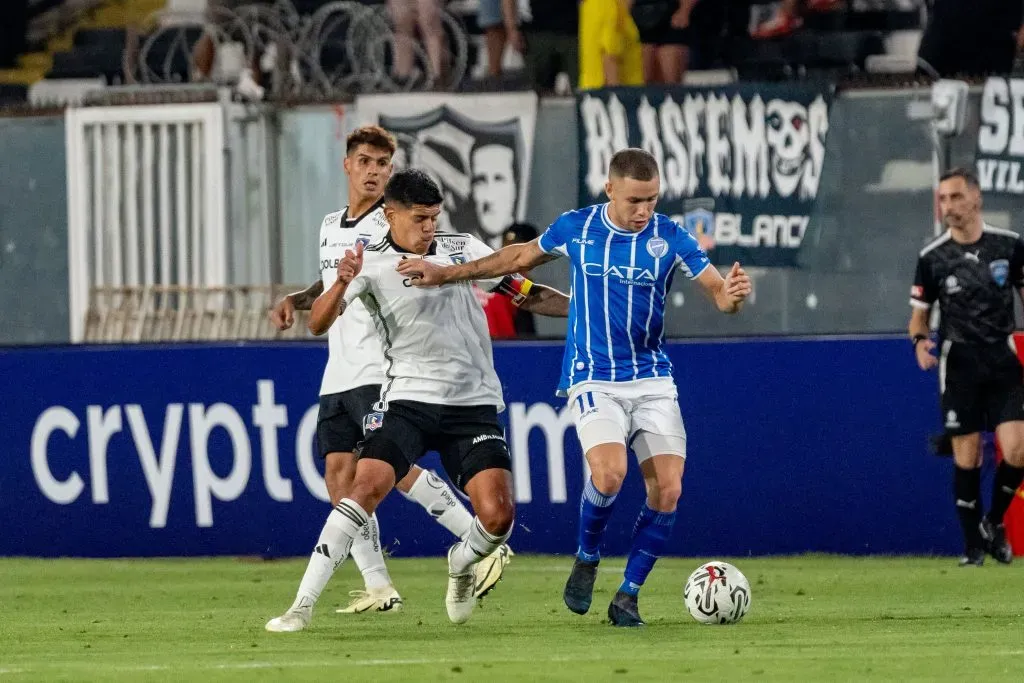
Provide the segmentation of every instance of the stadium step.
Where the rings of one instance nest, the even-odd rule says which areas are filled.
[[[79,22],[47,41],[45,51],[26,54],[19,57],[19,67],[15,69],[0,70],[0,84],[30,85],[42,79],[53,70],[55,54],[62,52],[74,53],[76,47],[103,44],[119,36],[122,45],[126,34],[125,27],[133,25],[142,25],[148,17],[165,6],[165,0],[109,0],[83,16]]]

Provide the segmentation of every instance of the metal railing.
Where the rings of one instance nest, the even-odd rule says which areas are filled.
[[[286,332],[278,332],[268,321],[270,307],[285,294],[303,288],[299,286],[259,286],[188,287],[184,286],[96,287],[91,290],[85,324],[85,343],[132,343],[178,341],[252,340],[265,339],[303,339],[311,336],[306,327],[306,312],[296,311],[295,324]]]

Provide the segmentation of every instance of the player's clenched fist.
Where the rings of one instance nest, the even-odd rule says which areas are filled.
[[[750,278],[743,269],[738,262],[735,262],[725,278],[724,289],[727,299],[731,303],[737,304],[743,302],[752,292],[752,283]]]
[[[346,285],[350,283],[360,272],[363,264],[363,243],[358,243],[354,250],[346,250],[345,255],[339,262],[337,272],[339,282]]]
[[[294,324],[294,314],[295,308],[293,300],[288,295],[279,301],[270,311],[270,320],[277,330],[282,331],[289,329]]]
[[[396,265],[396,270],[403,275],[409,278],[414,286],[421,287],[429,287],[444,284],[444,267],[429,262],[423,259],[403,259]]]

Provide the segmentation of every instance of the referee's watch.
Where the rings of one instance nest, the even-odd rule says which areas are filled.
[[[912,344],[915,350],[919,342],[929,339],[927,335],[917,334],[912,337]]]

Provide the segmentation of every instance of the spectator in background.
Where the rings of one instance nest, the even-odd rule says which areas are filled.
[[[544,93],[568,94],[571,86],[577,83],[579,0],[530,0],[530,22],[521,27],[525,35],[527,47],[526,63],[534,90]]]
[[[488,75],[495,79],[502,75],[504,57],[507,44],[522,55],[526,55],[526,42],[520,27],[520,13],[519,4],[523,0],[479,0],[477,20],[478,25],[484,32],[487,55]]]
[[[940,77],[968,76],[982,76],[992,74],[1007,74],[1012,70],[1016,52],[1024,36],[1022,21],[1022,3],[1005,0],[935,0],[919,47],[918,58]]]
[[[768,39],[784,37],[790,35],[802,26],[803,21],[800,15],[801,0],[782,0],[778,9],[772,17],[758,26],[751,34],[754,39]],[[843,0],[805,0],[804,5],[807,12],[817,13],[830,12],[840,9],[844,4]]]
[[[629,11],[628,0],[582,0],[579,9],[579,47],[580,61],[579,90],[585,90],[611,86],[625,86],[642,85],[644,81],[639,33]]]
[[[511,339],[536,336],[533,314],[513,304],[510,297],[497,293],[490,293],[478,288],[474,288],[486,315],[490,334],[493,339]],[[540,234],[535,226],[525,223],[514,223],[504,233],[503,242],[499,247],[527,243],[537,238]],[[521,275],[530,276],[527,271]]]
[[[417,27],[426,49],[431,80],[436,83],[445,74],[446,37],[441,20],[441,0],[387,0],[387,7],[394,26],[395,56],[393,75],[400,80],[408,80],[413,76]]]
[[[644,79],[647,84],[681,84],[687,65],[690,15],[699,0],[630,0],[632,16],[637,27],[642,45],[642,59]],[[718,2],[722,0],[705,0],[705,2]]]

